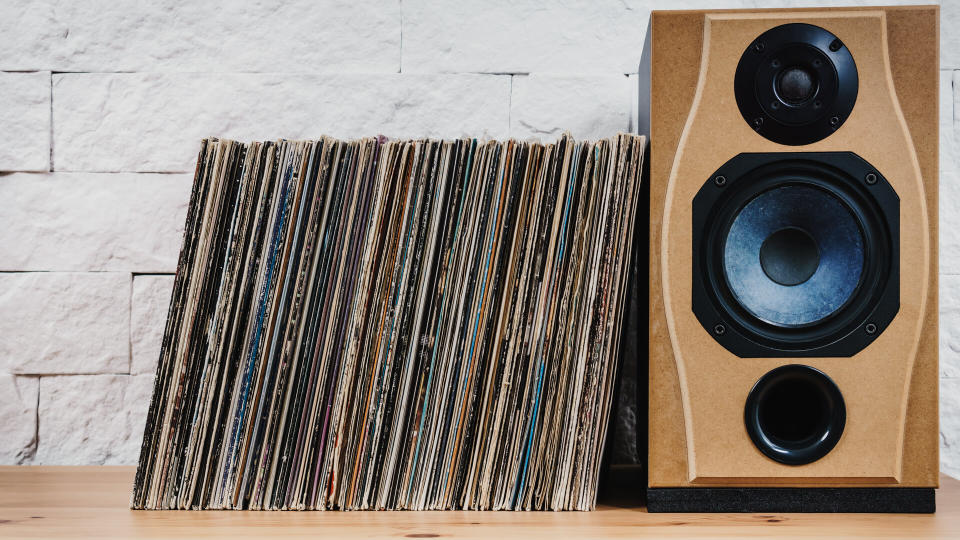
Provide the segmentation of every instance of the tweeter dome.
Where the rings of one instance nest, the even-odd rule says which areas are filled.
[[[872,8],[653,12],[640,71],[640,130],[650,135],[649,251],[638,256],[649,267],[648,313],[630,324],[648,326],[648,508],[653,511],[933,511],[938,475],[938,318],[937,297],[938,7],[931,6]]]

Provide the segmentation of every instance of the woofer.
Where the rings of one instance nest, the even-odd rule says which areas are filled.
[[[742,357],[799,356],[850,356],[868,345],[879,335],[899,310],[898,255],[899,199],[882,175],[854,153],[740,154],[720,168],[703,186],[693,201],[693,309],[703,327],[727,349]]]
[[[856,64],[847,47],[835,35],[820,27],[800,22],[778,26],[767,31],[754,40],[742,55],[736,70],[734,86],[736,100],[742,116],[759,134],[775,142],[788,145],[809,144],[827,137],[842,126],[853,109],[858,92],[858,76]]]
[[[778,462],[791,465],[799,465],[811,463],[827,455],[838,442],[844,430],[846,419],[845,403],[839,388],[826,374],[812,367],[801,365],[787,365],[776,368],[764,375],[754,386],[749,394],[745,405],[744,420],[747,431],[754,444],[763,454]]]

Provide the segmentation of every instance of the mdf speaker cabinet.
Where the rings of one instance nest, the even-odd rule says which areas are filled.
[[[939,12],[936,6],[909,7],[653,12],[640,69],[639,130],[650,135],[649,210],[649,269],[648,508],[652,511],[830,511],[933,512],[938,475],[938,44]]]

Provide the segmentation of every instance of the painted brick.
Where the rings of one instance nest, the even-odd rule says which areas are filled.
[[[38,378],[0,374],[0,426],[3,426],[3,435],[0,439],[0,465],[16,465],[30,462],[34,456],[37,441],[36,432],[37,426]]]
[[[5,0],[0,11],[0,49],[4,52],[0,61],[0,70],[27,71],[52,70],[57,67],[51,60],[67,28],[54,24],[54,2],[50,0]]]
[[[939,292],[940,330],[939,334],[940,346],[940,371],[941,377],[955,377],[960,378],[960,275],[941,275]]]
[[[153,387],[153,376],[105,375],[44,377],[40,378],[39,437],[36,458],[36,464],[81,465],[134,465],[137,461]]]
[[[0,372],[30,374],[117,373],[127,373],[129,368],[129,325],[130,275],[121,273],[45,273],[0,273]]]
[[[510,116],[511,136],[522,139],[532,137],[543,139],[555,139],[566,131],[572,132],[573,137],[594,139],[608,137],[630,129],[632,120],[635,82],[622,74],[578,77],[541,75],[517,76],[513,78]]]
[[[939,234],[940,257],[939,266],[941,274],[960,274],[960,145],[958,147],[956,110],[960,97],[952,88],[960,83],[960,72],[941,71],[940,85],[940,153]]]
[[[569,73],[636,73],[652,2],[648,0],[579,2],[543,2],[536,0],[498,0],[483,3],[467,2],[445,3],[441,9],[431,0],[406,0],[403,5],[404,24],[402,67],[403,71],[438,72],[529,73],[534,72]]]
[[[50,95],[51,75],[48,71],[35,73],[0,73],[0,92],[3,102],[0,112],[0,171],[45,171],[49,169],[50,157]]]
[[[960,2],[953,0],[946,0],[942,2],[931,2],[941,4],[940,19],[940,61],[942,69],[960,69],[960,34],[956,30],[960,24]]]
[[[131,305],[131,374],[154,374],[158,363],[168,310],[174,282],[174,275],[143,275],[134,277]]]
[[[950,378],[941,380],[940,387],[940,452],[941,470],[955,477],[960,477],[960,379]]]
[[[325,134],[342,137],[368,136],[380,133],[394,137],[446,137],[469,136],[506,137],[508,130],[510,77],[506,76],[462,75],[362,75],[296,76],[241,74],[67,74],[54,76],[54,165],[57,170],[90,171],[192,171],[201,138],[212,136],[240,139],[315,138]]]
[[[77,2],[53,0],[5,0],[0,21],[0,70],[100,71],[253,72],[399,72],[401,21],[399,0],[360,3],[349,0],[271,0],[230,4],[168,0],[152,2],[117,2],[106,0]]]
[[[0,178],[0,220],[4,225],[0,230],[0,270],[17,271],[27,270],[60,271],[77,270],[159,272],[175,272],[193,177],[187,174],[102,174],[57,172],[46,174],[14,174]]]

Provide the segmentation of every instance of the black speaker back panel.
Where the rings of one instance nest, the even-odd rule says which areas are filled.
[[[740,357],[842,357],[855,355],[880,335],[899,310],[899,198],[882,174],[864,160],[851,152],[823,152],[815,153],[744,153],[732,158],[707,179],[693,200],[693,260],[692,308],[702,326],[725,348]]]

